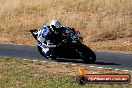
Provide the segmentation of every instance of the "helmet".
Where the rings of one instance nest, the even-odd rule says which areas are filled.
[[[57,20],[52,20],[50,24],[50,27],[55,26],[56,28],[60,28],[61,27],[61,23]]]

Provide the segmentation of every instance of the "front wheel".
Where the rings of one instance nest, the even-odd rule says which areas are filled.
[[[84,63],[95,63],[96,59],[96,55],[95,54],[90,48],[85,45],[83,45],[79,48],[82,48],[80,50],[81,54],[80,55]]]
[[[90,53],[84,54],[83,58],[82,59],[84,63],[95,63],[96,59],[96,56],[94,52],[92,52]]]

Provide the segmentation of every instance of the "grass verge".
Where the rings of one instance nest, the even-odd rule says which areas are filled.
[[[88,87],[93,88],[131,88],[132,86],[132,84],[91,84],[81,85],[77,84],[75,80],[75,76],[77,75],[77,69],[80,65],[73,66],[71,65],[59,63],[59,64],[55,62],[56,63],[38,61],[33,62],[35,61],[26,60],[26,61],[18,59],[10,58],[8,58],[0,57],[0,88],[90,88]],[[87,72],[92,74],[95,73],[107,73],[118,74],[123,73],[127,73],[129,72],[116,71],[108,69],[103,69],[89,68],[88,69],[86,65],[85,67],[87,70]],[[132,73],[129,74],[132,75]]]

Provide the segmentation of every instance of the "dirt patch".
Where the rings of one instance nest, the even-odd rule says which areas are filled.
[[[102,50],[115,51],[119,51],[128,52],[132,53],[132,38],[122,38],[120,39],[112,40],[102,41],[94,42],[90,42],[86,40],[85,39],[85,44],[89,46],[91,48],[97,50]]]

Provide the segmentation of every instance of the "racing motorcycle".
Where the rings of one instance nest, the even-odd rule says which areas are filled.
[[[73,39],[71,39],[70,35],[74,34],[72,31],[71,34],[66,33],[67,31],[71,31],[71,29],[69,28],[65,28],[65,30],[64,30],[60,33],[56,31],[52,32],[51,33],[50,35],[46,37],[46,40],[52,42],[48,45],[47,46],[52,52],[50,56],[48,57],[46,57],[44,52],[38,41],[37,41],[38,43],[37,47],[40,54],[46,58],[56,60],[54,59],[61,58],[73,59],[76,58],[74,59],[81,58],[84,62],[85,63],[94,63],[96,60],[96,56],[94,52],[88,47],[85,45],[80,41],[78,40],[80,39],[75,39],[73,42]],[[30,30],[31,34],[33,35],[36,40],[37,40],[38,33],[38,30],[36,29],[32,29],[34,30]]]

